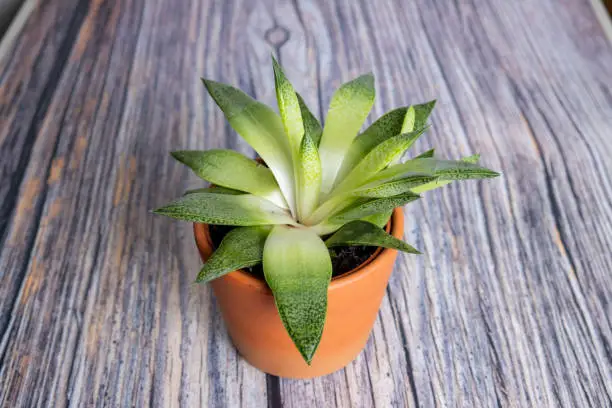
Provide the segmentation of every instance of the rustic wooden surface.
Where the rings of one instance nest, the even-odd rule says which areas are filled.
[[[0,407],[102,406],[319,407],[493,407],[612,407],[612,49],[586,0],[339,1],[85,0],[28,0],[0,46]],[[198,81],[201,76],[232,83],[272,105],[275,99],[269,54],[275,52],[306,101],[323,115],[336,85],[370,69],[376,74],[377,100],[372,118],[395,106],[438,98],[430,133],[419,141],[416,152],[435,145],[440,155],[455,157],[481,152],[484,165],[505,172],[500,180],[459,184],[431,194],[407,208],[407,239],[425,251],[424,257],[400,256],[369,343],[363,353],[343,371],[309,381],[284,380],[262,374],[244,362],[230,344],[209,288],[189,285],[200,267],[189,225],[152,215],[148,211],[200,183],[166,154],[172,149],[229,147],[253,154],[232,131]]]

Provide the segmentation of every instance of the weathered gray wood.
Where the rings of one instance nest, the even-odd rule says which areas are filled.
[[[428,406],[612,406],[612,253],[612,163],[612,82],[612,50],[586,0],[567,3],[486,1],[444,2],[238,0],[224,1],[115,0],[101,1],[42,0],[32,7],[22,28],[0,47],[0,194],[0,406],[296,406],[387,407]],[[189,226],[152,216],[146,211],[200,183],[166,155],[171,149],[229,147],[253,154],[249,147],[233,133],[199,83],[199,75],[232,83],[272,105],[275,101],[269,54],[277,54],[287,73],[314,111],[324,115],[335,86],[369,69],[377,76],[377,100],[372,118],[393,107],[438,98],[431,131],[416,144],[415,152],[434,146],[440,155],[455,157],[481,152],[486,166],[504,171],[504,178],[484,183],[466,183],[434,192],[407,208],[406,237],[427,253],[423,257],[401,256],[366,350],[343,371],[311,381],[281,380],[262,374],[241,360],[229,342],[209,289],[189,286],[199,264]]]
[[[74,46],[69,47],[59,83],[34,143],[21,186],[19,206],[12,212],[2,256],[2,289],[17,286],[5,315],[8,321],[3,328],[0,405],[13,406],[97,405],[110,406],[146,405],[257,406],[266,405],[266,377],[242,361],[230,345],[207,288],[189,286],[199,264],[188,225],[160,222],[147,211],[185,189],[187,172],[171,163],[167,153],[173,146],[210,147],[216,143],[225,144],[222,131],[215,140],[204,135],[202,103],[191,99],[203,97],[198,78],[207,60],[199,51],[211,40],[198,28],[212,10],[193,3],[194,9],[176,9],[168,2],[101,2],[96,4],[85,4],[86,16],[75,32]],[[23,228],[30,221],[39,226],[31,249],[24,243]],[[163,23],[170,14],[175,22],[170,26]],[[218,69],[209,74],[219,76]]]

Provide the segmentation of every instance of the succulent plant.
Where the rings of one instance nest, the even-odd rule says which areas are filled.
[[[221,149],[202,151],[176,151],[171,155],[213,186],[187,192],[184,196],[153,212],[182,220],[200,223],[236,226],[224,238],[198,274],[196,282],[208,282],[230,272],[262,263],[265,279],[272,292],[283,324],[305,361],[309,364],[319,344],[326,316],[328,286],[332,276],[331,247],[357,245],[391,248],[418,255],[416,249],[389,234],[382,228],[389,220],[392,210],[420,198],[419,194],[457,180],[491,178],[499,174],[476,164],[478,155],[456,161],[436,159],[433,149],[404,162],[399,159],[427,129],[427,121],[436,101],[391,110],[362,132],[358,133],[373,105],[375,93],[373,74],[365,74],[339,87],[333,95],[323,128],[273,59],[273,66],[279,114],[236,88],[210,80],[203,80],[205,86],[232,126],[254,149],[265,163],[261,164],[234,151]]]

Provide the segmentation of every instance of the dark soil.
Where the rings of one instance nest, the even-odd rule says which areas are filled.
[[[332,262],[333,276],[339,276],[357,267],[367,260],[376,250],[376,247],[364,246],[342,246],[329,249]],[[224,236],[235,227],[229,226],[209,225],[211,239],[215,249],[219,246]],[[261,264],[248,268],[243,269],[259,279],[264,279],[263,269]]]

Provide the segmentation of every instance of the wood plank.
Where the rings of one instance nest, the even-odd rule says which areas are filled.
[[[609,87],[611,51],[601,32],[590,26],[595,62],[568,38],[560,49],[555,38],[570,23],[577,29],[572,35],[578,39],[589,9],[580,3],[567,10],[543,32],[529,33],[529,42],[506,43],[526,16],[534,20],[530,27],[556,13],[543,5],[538,16],[530,16],[527,8],[512,12],[505,3],[431,7],[433,3],[422,1],[415,7],[393,7],[385,2],[339,5],[326,7],[308,2],[308,32],[315,36],[314,43],[327,41],[332,23],[312,16],[349,21],[336,40],[349,56],[339,55],[340,75],[348,80],[352,60],[364,66],[373,65],[385,110],[406,102],[440,98],[430,143],[452,158],[480,151],[490,167],[504,169],[508,181],[455,187],[433,195],[409,210],[409,235],[430,253],[425,259],[405,257],[394,277],[366,353],[343,373],[308,382],[282,381],[283,401],[289,406],[299,406],[306,400],[311,407],[335,400],[340,406],[436,406],[532,406],[604,406],[610,402],[610,372],[608,303],[610,280],[606,275],[610,268],[608,222],[599,226],[598,242],[582,245],[585,265],[581,268],[589,287],[575,281],[577,267],[564,239],[585,242],[574,238],[589,235],[578,212],[564,216],[563,221],[582,231],[562,234],[556,200],[549,195],[550,184],[570,190],[569,178],[551,180],[546,165],[573,171],[586,197],[579,203],[590,206],[592,194],[598,211],[609,221],[611,201],[604,191],[611,173],[602,160],[609,148],[604,136],[610,133],[610,101],[606,97]],[[529,118],[544,127],[536,130],[546,148],[534,148],[525,101],[535,110],[543,101],[520,94],[552,73],[559,75],[544,91],[557,105],[549,116]],[[556,135],[573,142],[564,147],[577,155],[572,163],[566,163],[569,153],[554,152]],[[590,140],[576,140],[576,123],[589,127]],[[557,95],[565,92],[562,101],[579,101],[570,114]],[[317,50],[323,60],[335,55],[333,47]],[[564,65],[542,64],[542,59],[557,59],[564,55]],[[501,34],[497,19],[513,17]],[[360,386],[353,387],[343,378],[352,372]],[[588,91],[566,86],[581,79]],[[527,256],[524,237],[531,237],[532,252]],[[404,100],[394,101],[399,89],[406,89]],[[559,193],[573,203],[576,196],[568,191]],[[510,50],[517,52],[503,57],[497,54]],[[552,135],[546,123],[556,123]],[[492,239],[502,236],[503,246]]]
[[[609,287],[609,233],[590,238],[583,254],[571,256],[573,250],[563,241],[591,235],[585,231],[567,231],[563,222],[578,230],[585,220],[572,208],[586,204],[609,220],[611,200],[604,193],[610,172],[599,166],[609,147],[603,142],[610,133],[610,122],[604,119],[610,105],[601,86],[610,66],[610,47],[601,36],[592,43],[601,61],[595,62],[570,40],[561,42],[556,34],[571,25],[570,17],[580,21],[580,4],[566,14],[544,1],[536,11],[508,3],[463,3],[455,7],[436,7],[423,0],[398,17],[417,32],[400,31],[409,44],[429,44],[429,51],[421,48],[425,60],[418,64],[433,69],[405,74],[426,90],[434,88],[441,102],[433,118],[432,145],[442,146],[440,151],[453,156],[480,151],[487,165],[505,172],[501,183],[466,184],[435,194],[420,203],[408,219],[413,240],[422,242],[429,255],[423,260],[406,258],[399,284],[391,285],[392,299],[407,333],[412,333],[407,343],[413,366],[420,401],[448,405],[489,406],[495,405],[604,406],[610,403],[610,355],[606,352],[611,326],[601,310],[609,307],[597,287]],[[543,95],[558,105],[557,93],[565,93],[563,100],[580,103],[580,124],[590,128],[587,142],[571,122],[573,114],[555,109],[538,96]],[[577,195],[571,193],[572,177],[581,179],[574,184],[585,190]],[[596,144],[601,155],[589,153],[588,144]],[[523,36],[518,28],[540,30]],[[557,150],[561,140],[566,142],[565,154]],[[596,228],[603,232],[610,228],[605,221]],[[545,29],[535,23],[543,20],[550,24]],[[598,196],[597,205],[585,194]],[[547,123],[555,123],[555,130],[547,129]],[[538,129],[529,129],[529,123],[537,123]],[[586,91],[572,85],[579,81]],[[585,287],[583,281],[593,282],[593,287]],[[575,266],[577,257],[586,264]],[[406,65],[396,65],[398,72]]]
[[[66,2],[59,4],[50,4],[30,12],[18,41],[11,43],[3,42],[0,63],[0,115],[2,122],[0,129],[0,182],[0,248],[10,247],[12,241],[21,243],[20,248],[11,248],[10,253],[0,258],[7,263],[0,266],[0,271],[13,271],[13,273],[0,273],[0,333],[4,333],[19,284],[23,279],[23,264],[27,262],[28,253],[36,230],[42,201],[37,199],[43,188],[44,180],[35,179],[27,184],[22,182],[42,120],[49,106],[50,99],[58,85],[59,80],[67,55],[74,41],[73,37],[83,18],[83,7],[75,8],[76,2]],[[44,172],[50,164],[50,151],[37,157]],[[21,188],[25,199],[22,203],[18,203],[18,192]],[[10,219],[15,218],[13,225],[8,229]]]
[[[208,288],[189,285],[199,265],[189,226],[150,216],[148,210],[181,193],[192,180],[184,169],[169,160],[168,151],[178,146],[202,148],[226,143],[221,132],[217,139],[210,137],[218,127],[204,128],[203,92],[198,77],[208,59],[200,51],[217,45],[198,28],[212,13],[218,20],[223,10],[193,2],[190,8],[176,8],[169,2],[103,1],[88,5],[87,13],[36,141],[23,184],[20,204],[29,202],[27,186],[41,184],[43,205],[40,224],[11,319],[3,338],[3,358],[0,370],[0,405],[16,406],[93,405],[117,406],[142,405],[264,406],[267,402],[265,376],[240,359],[230,344]],[[6,245],[2,260],[5,265],[15,247],[21,250],[18,239],[12,246]],[[29,216],[26,212],[14,215],[11,227]]]

